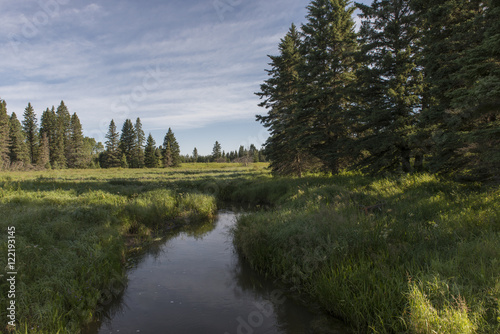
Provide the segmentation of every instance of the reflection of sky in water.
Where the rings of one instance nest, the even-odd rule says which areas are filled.
[[[307,309],[295,304],[268,281],[259,276],[244,264],[240,263],[228,235],[228,229],[234,222],[235,214],[222,212],[219,216],[214,230],[212,224],[199,227],[207,233],[182,233],[165,243],[157,253],[145,255],[141,262],[128,273],[129,283],[122,299],[122,304],[112,318],[104,324],[98,333],[177,333],[221,333],[313,333],[309,326],[314,317]]]

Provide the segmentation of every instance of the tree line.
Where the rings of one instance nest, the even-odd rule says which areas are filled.
[[[33,167],[44,168],[86,168],[95,165],[94,157],[102,146],[93,139],[83,135],[82,126],[76,113],[71,115],[63,100],[58,107],[47,108],[43,113],[39,124],[33,107],[30,102],[24,111],[22,122],[18,119],[15,113],[8,115],[6,101],[0,99],[0,169],[25,169]]]
[[[50,168],[142,168],[177,167],[183,162],[233,162],[248,163],[266,160],[261,151],[252,144],[249,149],[240,146],[239,150],[228,152],[223,151],[219,142],[215,143],[212,155],[201,156],[195,147],[192,156],[180,154],[180,147],[171,128],[169,128],[164,138],[163,145],[158,146],[150,132],[146,139],[140,118],[136,119],[135,124],[128,118],[124,123],[120,133],[117,129],[115,122],[111,120],[106,137],[105,145],[92,138],[84,136],[81,123],[76,113],[70,114],[63,100],[57,108],[48,108],[42,113],[39,126],[35,111],[30,102],[25,109],[22,122],[18,119],[15,113],[8,115],[6,101],[0,99],[0,169],[7,170],[43,169]]]
[[[375,174],[420,172],[427,171],[471,179],[497,179],[500,174],[500,121],[498,117],[500,102],[500,5],[498,1],[376,0],[369,6],[345,0],[313,0],[308,7],[307,22],[298,28],[293,24],[279,45],[279,55],[270,57],[268,77],[257,94],[262,100],[260,106],[267,109],[267,114],[257,116],[257,120],[270,130],[270,136],[265,145],[264,153],[271,161],[271,168],[276,174],[301,175],[304,171],[321,170],[336,173],[344,169],[358,169]],[[356,34],[353,13],[356,8],[360,9],[361,27]]]

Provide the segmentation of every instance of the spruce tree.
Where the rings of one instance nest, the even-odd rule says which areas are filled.
[[[469,52],[479,47],[483,40],[485,28],[476,26],[477,18],[482,16],[484,1],[478,0],[463,1],[449,0],[442,1],[420,0],[412,0],[413,9],[417,12],[424,32],[422,38],[422,59],[420,64],[424,69],[424,78],[426,86],[421,121],[426,137],[431,138],[429,166],[431,171],[452,174],[458,169],[466,165],[468,159],[460,154],[462,148],[467,145],[466,141],[461,132],[462,121],[470,118],[466,106],[456,106],[453,102],[457,94],[468,96],[465,92],[459,90],[468,84],[461,76],[466,73],[463,62]]]
[[[491,0],[484,9],[479,5],[476,9],[475,19],[470,25],[476,40],[477,45],[465,49],[455,61],[456,65],[460,66],[460,70],[451,75],[456,87],[447,94],[450,98],[451,108],[446,124],[448,129],[453,129],[455,133],[454,140],[449,142],[447,146],[453,148],[454,153],[446,163],[452,167],[453,173],[462,178],[481,180],[500,180],[500,45],[500,2]],[[465,27],[470,26],[464,22]]]
[[[9,149],[9,117],[7,113],[7,109],[5,100],[0,100],[0,170],[8,168],[10,164]]]
[[[55,155],[57,157],[55,158],[58,168],[65,168],[70,158],[70,149],[69,145],[71,134],[71,116],[66,105],[62,100],[56,111],[57,119],[57,147]]]
[[[26,138],[26,142],[28,150],[29,159],[31,164],[35,164],[37,159],[38,150],[39,142],[37,120],[36,115],[32,106],[29,102],[28,105],[25,109],[24,114],[24,119],[22,123],[23,125],[23,130]]]
[[[36,164],[37,166],[45,168],[49,168],[51,167],[50,162],[50,155],[49,140],[46,133],[43,133],[40,138],[40,143],[39,152]]]
[[[158,166],[158,158],[156,154],[156,143],[153,137],[150,133],[147,139],[146,145],[144,153],[144,159],[145,167],[150,168],[157,168]]]
[[[106,148],[104,155],[104,165],[103,167],[107,168],[111,168],[120,167],[121,163],[121,155],[119,147],[119,134],[115,125],[114,120],[111,120],[108,131],[106,135],[107,142],[105,142]]]
[[[213,161],[217,162],[217,160],[221,158],[222,155],[221,150],[221,144],[217,141],[216,141],[213,147],[212,156]]]
[[[53,106],[52,109],[47,108],[43,113],[41,117],[40,130],[40,139],[45,135],[47,138],[49,146],[49,150],[50,160],[51,165],[54,165],[54,162],[58,160],[57,158],[58,142],[58,127],[57,116],[55,112],[55,108]]]
[[[145,136],[144,132],[142,128],[142,124],[140,118],[137,118],[134,128],[136,139],[135,150],[134,150],[132,167],[135,168],[143,168],[145,165],[145,154],[144,150],[145,140]]]
[[[311,167],[312,158],[307,150],[303,149],[297,140],[296,121],[299,105],[299,88],[300,84],[299,69],[303,65],[304,59],[300,51],[301,43],[300,34],[293,23],[290,29],[279,45],[280,56],[269,56],[271,60],[271,70],[267,70],[269,77],[261,87],[261,91],[257,94],[263,101],[258,105],[269,110],[266,116],[258,115],[257,120],[270,130],[270,135],[264,145],[266,153],[271,159],[270,167],[275,174],[292,174],[301,176],[304,171]],[[239,159],[246,156],[245,149],[241,146],[238,155]]]
[[[30,163],[28,148],[26,144],[26,138],[23,131],[21,124],[17,118],[16,114],[12,113],[9,123],[9,153],[10,157],[11,165],[19,165],[24,166]]]
[[[197,162],[198,158],[198,151],[196,147],[195,147],[193,151],[193,161],[196,162]]]
[[[132,121],[127,118],[123,125],[120,140],[119,146],[121,154],[125,155],[128,167],[134,167],[134,154],[136,151],[136,143],[137,143],[135,130]],[[122,162],[122,167],[124,165]]]
[[[359,34],[361,43],[361,58],[364,64],[358,71],[358,87],[356,96],[360,100],[358,104],[358,123],[355,131],[359,138],[352,149],[365,150],[361,165],[373,172],[396,171],[401,170],[407,173],[412,171],[411,158],[417,156],[412,143],[412,138],[421,108],[421,98],[423,91],[423,76],[418,66],[420,51],[417,45],[421,36],[415,13],[410,9],[410,0],[375,0],[371,6],[357,4],[362,12],[360,16],[363,20]]]
[[[308,7],[307,23],[302,26],[303,36],[301,51],[304,57],[303,65],[299,68],[300,86],[298,100],[300,104],[295,120],[296,128],[291,130],[297,135],[296,145],[306,152],[310,152],[323,162],[324,168],[333,173],[337,173],[348,161],[350,154],[346,148],[351,139],[349,126],[351,103],[349,93],[350,86],[354,83],[355,55],[357,48],[357,43],[352,16],[354,9],[349,0],[313,0]]]
[[[69,152],[68,167],[71,168],[83,168],[87,167],[90,161],[87,161],[90,159],[86,159],[84,148],[84,138],[81,124],[79,119],[76,113],[71,116],[70,125],[70,139],[68,143],[68,154]]]
[[[164,147],[162,155],[163,153],[162,161],[163,159],[163,167],[168,168],[166,167],[171,167],[173,166],[172,157],[172,153],[171,146],[169,142],[168,141]]]
[[[163,155],[164,167],[176,167],[180,165],[180,149],[179,145],[171,128],[169,128],[167,133],[164,139],[163,147],[164,147]]]

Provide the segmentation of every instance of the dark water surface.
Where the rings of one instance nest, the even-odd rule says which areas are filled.
[[[182,232],[177,232],[142,256],[128,272],[128,284],[122,296],[109,309],[102,322],[96,323],[84,331],[85,334],[132,333],[236,334],[279,333],[287,334],[312,333],[348,333],[343,325],[327,316],[315,312],[297,302],[297,298],[278,285],[256,273],[243,261],[239,258],[233,247],[229,230],[235,224],[236,214],[230,211],[221,211],[215,222],[206,223]]]

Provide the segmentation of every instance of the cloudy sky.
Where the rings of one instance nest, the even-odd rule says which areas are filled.
[[[86,135],[103,142],[110,120],[114,119],[119,129],[127,118],[134,120],[140,116],[146,134],[152,133],[158,145],[162,144],[165,133],[171,126],[181,147],[182,154],[191,154],[195,146],[201,154],[210,154],[216,140],[220,142],[224,150],[235,150],[241,145],[248,146],[252,143],[259,147],[266,140],[267,132],[255,119],[255,115],[265,113],[264,109],[258,107],[259,99],[254,94],[265,79],[269,61],[267,54],[277,54],[277,45],[292,23],[299,25],[305,22],[307,0],[51,0],[1,0],[0,5],[0,98],[6,100],[9,114],[15,112],[21,119],[25,107],[31,102],[38,116],[48,107],[57,106],[63,99],[71,113],[76,112],[80,118]]]

